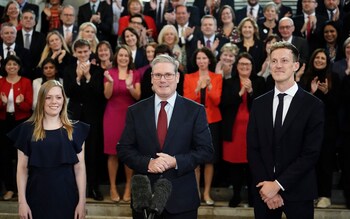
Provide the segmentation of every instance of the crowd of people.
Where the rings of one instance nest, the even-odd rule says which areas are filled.
[[[110,200],[129,202],[131,198],[131,176],[136,173],[132,166],[119,162],[117,146],[124,129],[128,107],[153,95],[154,87],[151,63],[157,55],[165,54],[177,60],[179,73],[177,93],[204,106],[215,153],[211,160],[195,169],[199,196],[208,206],[215,203],[210,194],[212,185],[233,185],[233,194],[228,206],[233,207],[240,205],[242,186],[251,184],[252,178],[247,155],[247,130],[253,99],[273,89],[275,82],[270,70],[272,65],[269,48],[276,42],[282,41],[291,43],[298,49],[300,66],[295,72],[294,79],[298,85],[322,101],[325,107],[324,120],[324,135],[316,169],[318,192],[316,207],[327,208],[331,205],[331,195],[334,169],[342,172],[340,185],[344,190],[346,205],[350,209],[350,141],[349,137],[350,123],[350,6],[349,0],[298,0],[295,12],[281,0],[274,0],[263,5],[257,0],[248,0],[243,8],[235,8],[234,0],[195,0],[193,4],[182,0],[149,1],[133,0],[90,0],[76,10],[73,6],[64,4],[63,0],[47,0],[47,5],[40,14],[38,6],[25,0],[9,0],[5,7],[0,8],[1,25],[0,62],[1,66],[0,91],[0,180],[5,190],[3,200],[10,200],[16,192],[14,159],[20,161],[23,169],[23,154],[17,154],[12,141],[5,135],[12,129],[30,118],[40,104],[40,86],[50,80],[60,81],[69,101],[67,105],[69,119],[81,121],[90,125],[84,148],[87,180],[87,196],[97,200],[104,200],[99,188],[101,166],[107,166],[110,185]],[[125,190],[121,196],[116,185],[120,183],[117,172],[121,163],[124,167],[125,177]],[[159,75],[158,81],[172,79],[172,74]],[[201,195],[201,175],[204,179],[204,189]],[[104,153],[107,157],[107,164],[101,163]],[[39,16],[41,21],[40,30],[36,28]],[[253,206],[254,201],[249,193],[249,204]],[[81,147],[76,149],[77,153],[81,152]],[[69,128],[73,124],[64,124]]]

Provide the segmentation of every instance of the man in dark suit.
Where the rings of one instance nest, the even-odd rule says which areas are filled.
[[[36,24],[36,20],[35,13],[31,10],[25,10],[22,14],[21,25],[22,23],[22,28],[21,30],[17,32],[16,43],[16,44],[29,50],[31,59],[31,63],[30,70],[32,72],[32,76],[31,79],[34,79],[41,76],[40,74],[35,71],[36,68],[40,60],[42,51],[43,51],[46,44],[46,40],[44,35],[41,33],[35,30],[34,28]]]
[[[174,24],[176,19],[176,7],[180,5],[186,6],[186,0],[172,0],[168,10],[165,14],[164,17],[168,24]],[[199,11],[197,7],[195,6],[187,6],[187,10],[190,16],[189,19],[190,19],[192,24],[196,26],[199,26],[200,24],[200,19],[201,19]]]
[[[313,199],[317,198],[317,186],[315,169],[322,143],[324,124],[324,107],[322,101],[318,99],[298,86],[294,79],[294,75],[299,67],[298,56],[298,51],[295,46],[287,42],[279,42],[272,45],[270,55],[270,68],[272,76],[275,81],[275,89],[254,100],[250,115],[247,132],[247,153],[253,181],[254,208],[255,218],[277,219],[282,217],[283,211],[287,218],[295,218],[312,219],[314,215]]]
[[[176,88],[179,81],[178,62],[173,58],[168,55],[159,55],[151,62],[152,70],[152,82],[155,95],[128,108],[125,130],[117,147],[118,155],[121,161],[127,165],[138,174],[143,174],[148,176],[152,184],[157,180],[161,178],[168,179],[172,185],[172,190],[170,196],[165,205],[165,209],[159,218],[190,219],[197,219],[197,212],[200,202],[194,170],[197,166],[211,160],[213,155],[213,149],[204,107],[194,102],[182,97],[176,93]],[[144,218],[143,214],[133,211],[133,218],[142,219]]]
[[[198,26],[194,24],[190,18],[190,14],[188,10],[188,7],[184,5],[178,5],[175,9],[175,21],[176,21],[174,25],[176,28],[178,33],[179,39],[179,40],[178,44],[182,51],[182,62],[180,63],[183,67],[183,69],[181,69],[184,73],[188,73],[188,67],[186,66],[190,65],[192,55],[194,50],[194,46],[191,44],[195,44],[194,36],[200,31]]]
[[[163,26],[167,24],[167,22],[164,17],[165,14],[170,6],[170,2],[166,0],[150,0],[149,2],[145,2],[144,5],[144,14],[150,16],[155,20],[157,28],[157,30],[159,33]]]
[[[327,20],[327,18],[319,15],[316,9],[319,6],[315,0],[306,0],[302,2],[302,8],[303,14],[294,16],[293,19],[295,30],[293,34],[296,36],[302,37],[306,39],[309,45],[310,51],[308,52],[312,53],[315,49],[319,47],[324,37],[323,36],[322,28]]]
[[[31,10],[35,13],[36,23],[38,22],[39,14],[39,7],[38,5],[29,3],[28,0],[16,0],[19,5],[22,12],[22,13],[27,10]]]
[[[21,59],[22,63],[20,75],[24,76],[31,79],[33,76],[31,71],[30,70],[30,64],[31,60],[28,58],[30,54],[28,50],[17,44],[16,43],[17,32],[16,28],[12,23],[6,22],[2,24],[1,25],[0,35],[1,37],[2,43],[0,43],[0,61],[1,67],[3,66],[4,62],[8,55],[15,55],[19,57]],[[3,72],[0,73],[3,74]]]
[[[106,1],[94,0],[90,0],[89,2],[79,7],[78,18],[78,26],[85,22],[92,22],[96,26],[97,30],[96,36],[100,41],[105,40],[109,41],[110,39],[111,32],[113,21],[113,13],[112,8]]]
[[[62,24],[58,29],[59,33],[63,36],[66,42],[70,49],[71,49],[72,43],[74,42],[78,35],[79,30],[78,26],[75,25],[75,10],[73,6],[69,5],[65,5],[62,9],[60,16],[61,22],[62,20]]]
[[[102,131],[102,122],[105,104],[103,80],[104,76],[103,75],[104,70],[98,66],[91,64],[89,60],[91,52],[90,45],[88,41],[80,39],[73,44],[73,48],[77,61],[67,66],[64,71],[64,89],[67,95],[70,99],[68,106],[69,116],[71,120],[79,120],[90,124],[90,131],[85,143],[85,154],[87,177],[88,196],[96,200],[103,200],[103,197],[98,187],[98,166],[99,160],[103,154],[102,149],[103,136]]]
[[[264,17],[263,12],[263,7],[259,5],[259,0],[247,0],[247,5],[240,9],[235,11],[236,17],[236,21],[237,25],[246,17],[250,17],[254,18],[255,21],[259,20],[259,19]]]
[[[276,4],[278,12],[279,12],[278,15],[278,20],[279,20],[284,17],[292,17],[293,13],[292,8],[289,6],[283,4],[282,1],[283,0],[274,0],[272,1]]]
[[[309,60],[309,46],[305,38],[294,36],[293,33],[295,29],[294,23],[292,19],[288,17],[283,17],[279,22],[278,27],[280,35],[281,35],[282,41],[286,41],[293,44],[298,50],[300,55],[299,59],[300,65],[307,64]]]

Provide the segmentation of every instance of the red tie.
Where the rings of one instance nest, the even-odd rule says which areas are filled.
[[[308,19],[306,29],[306,36],[307,40],[309,40],[311,36],[311,27],[310,16],[308,16]]]
[[[161,108],[159,112],[157,126],[157,130],[158,138],[160,146],[161,150],[164,144],[167,132],[167,116],[166,112],[164,108],[167,103],[167,101],[161,101]]]

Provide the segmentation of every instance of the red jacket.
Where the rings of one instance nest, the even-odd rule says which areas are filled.
[[[222,88],[222,84],[223,80],[221,74],[216,74],[212,72],[209,72],[209,76],[211,81],[212,87],[213,88],[209,91],[207,88],[206,92],[205,107],[208,123],[213,123],[221,121],[222,119],[220,111],[219,106],[221,100]],[[183,88],[184,86],[184,97],[188,98],[197,102],[200,103],[200,91],[196,95],[195,91],[199,77],[199,71],[189,74],[185,74],[184,83]]]
[[[31,116],[31,112],[33,97],[33,91],[32,84],[30,80],[24,77],[21,77],[19,81],[17,83],[13,84],[14,100],[15,102],[16,97],[22,93],[24,97],[24,101],[19,104],[15,104],[15,110],[14,114],[15,116],[15,120],[18,120],[27,118]],[[9,83],[6,79],[6,77],[2,78],[0,78],[0,93],[3,93],[8,97],[11,87],[11,83]],[[6,112],[7,104],[4,105],[0,97],[0,120],[5,120],[6,118]]]

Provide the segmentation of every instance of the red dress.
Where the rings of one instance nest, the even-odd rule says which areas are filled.
[[[247,163],[247,149],[246,134],[249,117],[249,111],[247,103],[247,92],[242,97],[242,101],[239,107],[235,120],[232,131],[232,142],[226,141],[223,142],[223,160],[233,163]]]

